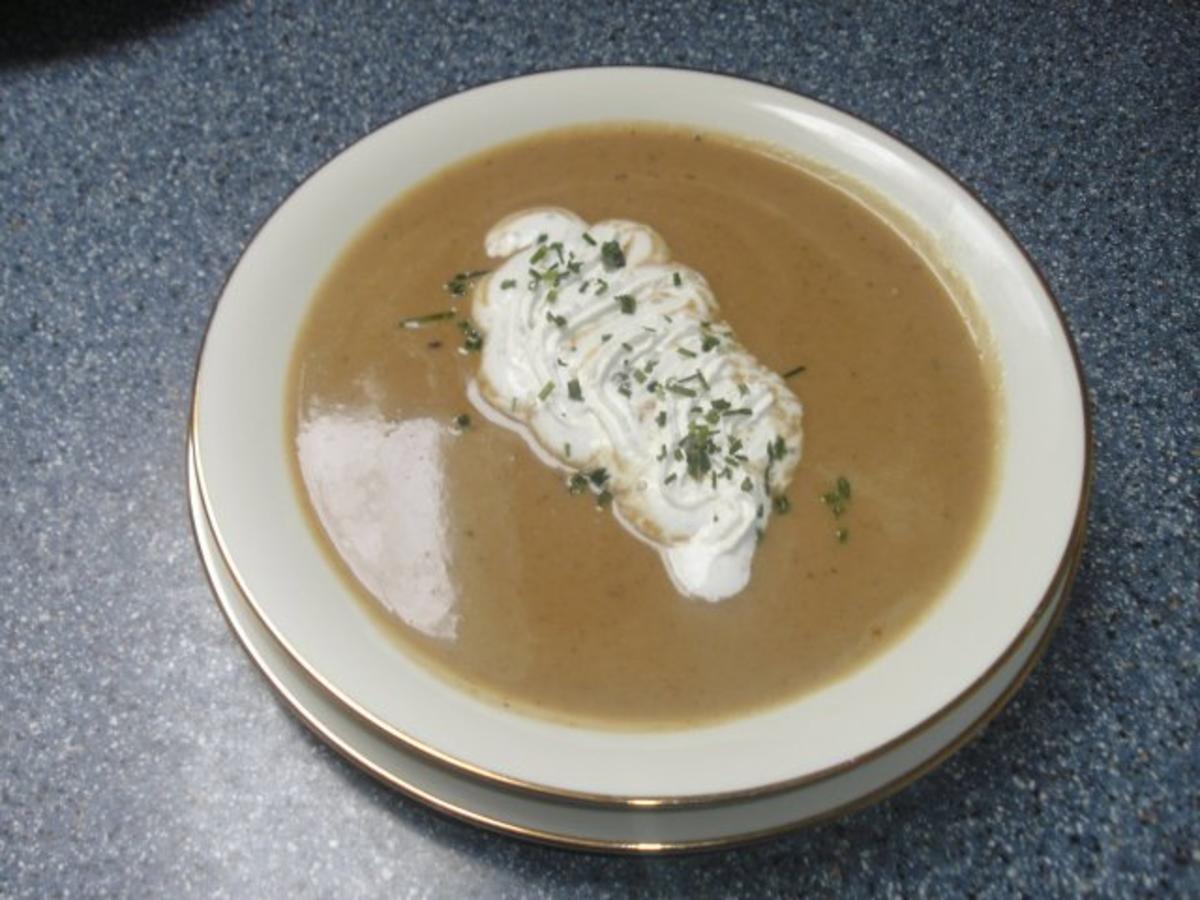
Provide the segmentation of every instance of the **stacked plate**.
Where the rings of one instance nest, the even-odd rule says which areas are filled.
[[[197,373],[188,461],[191,508],[197,541],[215,593],[237,637],[287,704],[317,734],[372,775],[436,809],[499,831],[571,846],[631,851],[656,851],[717,846],[752,839],[858,808],[908,784],[962,745],[1017,689],[1043,650],[1064,605],[1082,543],[1090,469],[1088,420],[1079,366],[1058,308],[1025,254],[995,218],[954,179],[904,145],[858,120],[811,100],[753,83],[693,72],[611,68],[550,73],[475,89],[413,112],[354,144],[301,185],[263,226],[232,273],[212,319]],[[972,292],[993,338],[1003,381],[1005,438],[997,494],[984,531],[957,581],[909,634],[851,675],[788,704],[730,722],[687,730],[640,733],[569,727],[531,718],[470,697],[407,656],[359,606],[316,543],[287,470],[283,408],[289,360],[308,302],[339,252],[383,204],[452,160],[529,133],[572,124],[625,120],[686,124],[773,144],[849,177],[906,212]]]

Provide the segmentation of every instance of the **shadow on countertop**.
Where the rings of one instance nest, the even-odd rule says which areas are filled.
[[[156,30],[170,26],[222,4],[225,0],[94,0],[3,0],[0,4],[0,69],[25,66],[48,62],[59,57],[84,55],[108,46],[138,39]]]

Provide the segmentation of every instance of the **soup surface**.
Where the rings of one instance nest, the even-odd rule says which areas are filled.
[[[997,437],[995,383],[962,311],[935,273],[902,236],[862,202],[793,162],[723,137],[641,125],[564,130],[496,148],[445,170],[397,199],[345,250],[320,288],[296,347],[286,411],[297,483],[320,540],[357,595],[405,650],[468,689],[528,712],[612,727],[675,727],[711,721],[781,702],[845,674],[895,639],[935,601],[972,545],[990,494]],[[745,591],[717,603],[683,597],[675,590],[654,549],[634,539],[589,493],[570,494],[562,473],[542,464],[518,434],[490,422],[471,407],[466,390],[479,363],[456,320],[469,318],[470,292],[455,298],[444,287],[454,273],[491,267],[482,242],[491,225],[516,210],[545,206],[567,207],[589,221],[618,217],[647,223],[665,238],[674,257],[703,273],[741,343],[765,365],[783,374],[804,406],[802,456],[787,491],[791,510],[771,518]],[[456,315],[399,324],[454,308]]]

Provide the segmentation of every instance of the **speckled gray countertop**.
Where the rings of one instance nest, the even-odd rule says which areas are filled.
[[[582,2],[319,3],[253,2],[166,5],[150,19],[133,4],[7,2],[0,16],[0,896],[427,896],[824,895],[1200,895],[1200,612],[1197,545],[1200,274],[1200,7],[1189,3],[717,5],[660,6]],[[206,319],[226,273],[258,224],[302,177],[354,139],[409,109],[465,87],[541,68],[630,62],[678,65],[749,76],[828,100],[898,134],[958,174],[1001,215],[1043,268],[1077,337],[1095,404],[1097,463],[1090,535],[1073,602],[1044,662],[984,735],[931,775],[882,804],[839,821],[746,849],[685,858],[617,859],[534,847],[449,821],[377,785],[323,746],[281,708],[231,636],[212,601],[189,534],[182,460],[190,379]]]

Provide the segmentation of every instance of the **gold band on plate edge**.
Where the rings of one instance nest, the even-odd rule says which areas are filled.
[[[476,766],[428,746],[374,716],[327,681],[285,639],[268,620],[232,560],[212,515],[199,452],[199,374],[211,327],[235,266],[226,278],[201,342],[194,374],[186,457],[194,470],[197,494],[217,551],[251,610],[278,644],[318,687],[380,732],[408,748],[457,773],[514,790],[588,804],[622,807],[647,807],[711,805],[772,794],[825,779],[875,759],[937,724],[961,705],[1009,660],[1048,608],[1060,584],[1064,595],[1060,604],[1065,607],[1082,552],[1094,472],[1092,416],[1080,356],[1062,310],[1042,271],[1013,233],[970,186],[902,138],[845,110],[795,91],[787,92],[845,114],[890,138],[954,181],[986,212],[1016,247],[1038,280],[1056,316],[1072,360],[1079,389],[1084,428],[1082,473],[1074,522],[1059,563],[1042,598],[1010,644],[977,679],[943,707],[898,736],[858,756],[805,776],[752,788],[704,795],[664,797],[627,797],[566,790],[529,782]],[[278,206],[261,223],[243,249],[243,256],[278,210]],[[292,194],[325,168],[326,160],[297,185]],[[988,714],[964,733],[970,735],[997,710],[989,709]],[[1061,608],[1047,634],[1047,639],[1061,617]],[[751,79],[732,78],[761,86],[772,87]],[[1023,667],[1017,686],[1028,676],[1028,670]],[[961,747],[965,740],[951,744],[951,752]],[[1005,703],[1015,690],[1002,694]],[[949,753],[934,755],[938,763]],[[528,77],[543,77],[554,73],[547,72]],[[929,770],[924,766],[914,778]],[[1044,641],[1036,656],[1044,652]],[[398,118],[413,114],[413,109]]]
[[[972,740],[1021,687],[1049,646],[1050,640],[1066,610],[1069,586],[1081,557],[1082,541],[1077,541],[1071,554],[1072,564],[1062,583],[1062,592],[1050,623],[1022,668],[989,707],[954,740],[914,768],[869,793],[832,809],[779,826],[722,838],[708,838],[691,841],[632,842],[586,838],[522,826],[449,803],[381,767],[327,729],[319,717],[308,709],[274,673],[248,638],[230,609],[230,603],[212,575],[212,560],[201,542],[199,517],[204,513],[193,506],[189,519],[194,540],[204,568],[206,578],[224,618],[249,658],[271,685],[280,703],[312,732],[352,765],[385,785],[447,817],[506,836],[569,849],[635,855],[661,855],[724,849],[749,844],[848,815],[874,804],[912,784]],[[300,673],[312,687],[326,691],[297,664]]]

